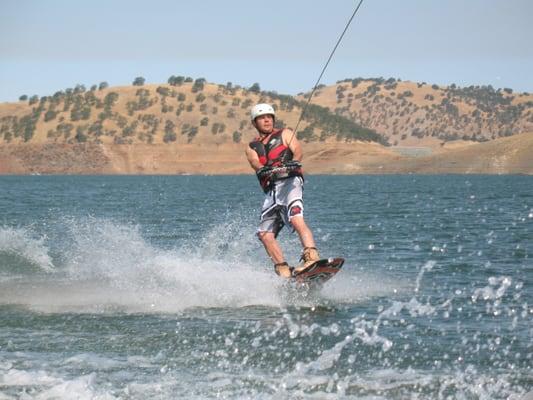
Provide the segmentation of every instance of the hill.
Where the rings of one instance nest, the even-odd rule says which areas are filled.
[[[137,82],[132,86],[110,88],[104,82],[87,90],[81,85],[43,97],[23,97],[18,103],[0,103],[0,173],[99,174],[250,173],[242,148],[256,135],[249,121],[249,108],[257,102],[270,102],[277,108],[277,124],[294,127],[302,111],[306,94],[295,97],[260,91],[258,83],[250,88],[209,83],[204,80],[172,76],[166,85],[147,85]],[[441,88],[431,85],[380,79],[354,79],[319,88],[298,129],[298,138],[305,142],[305,168],[310,173],[533,173],[533,143],[529,132],[533,132],[533,96],[526,93],[513,95],[511,89],[495,90],[489,87]]]
[[[0,143],[54,143],[153,144],[164,143],[225,144],[251,140],[254,134],[249,117],[249,110],[253,104],[260,102],[272,103],[277,110],[277,125],[295,126],[303,107],[294,97],[235,87],[231,84],[221,85],[211,84],[202,79],[174,77],[168,85],[147,85],[109,88],[104,85],[99,89],[95,86],[88,91],[82,86],[57,92],[53,95],[39,98],[35,96],[15,104],[0,104]],[[316,107],[301,124],[302,140],[362,140],[386,143],[382,136],[322,107]]]
[[[313,98],[313,103],[328,108],[337,114],[345,117],[386,137],[388,142],[394,146],[419,146],[427,143],[434,144],[457,140],[477,141],[481,142],[526,132],[533,131],[533,95],[528,93],[515,94],[511,88],[495,89],[490,86],[473,86],[462,88],[452,84],[448,87],[389,79],[368,79],[356,78],[343,80],[332,86],[321,86]],[[306,96],[300,94],[299,99],[303,100]]]

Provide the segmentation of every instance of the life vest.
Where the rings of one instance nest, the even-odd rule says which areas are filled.
[[[259,160],[262,165],[272,167],[274,168],[282,166],[284,162],[292,161],[293,157],[293,154],[289,147],[283,144],[282,134],[283,128],[272,132],[269,137],[267,142],[265,143],[258,137],[248,145],[257,153]],[[299,168],[271,174],[266,177],[258,176],[259,182],[262,188],[265,193],[271,189],[274,182],[296,176],[304,177],[300,167]]]
[[[257,138],[248,145],[258,154],[259,160],[262,165],[276,167],[281,165],[283,161],[288,161],[292,160],[293,155],[291,150],[286,146],[283,143],[282,135],[283,129],[272,131],[266,144],[262,142],[261,138]]]

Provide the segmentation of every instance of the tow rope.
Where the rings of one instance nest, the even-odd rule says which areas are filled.
[[[315,92],[324,73],[328,66],[336,50],[343,38],[348,28],[358,11],[360,7],[364,0],[360,0],[352,15],[348,21],[343,31],[337,41],[332,51],[319,76],[309,97],[304,107],[294,130],[288,143],[289,146],[291,142],[298,129],[298,127],[309,105],[313,95]]]

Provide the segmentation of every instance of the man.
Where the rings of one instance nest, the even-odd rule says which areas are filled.
[[[256,104],[251,111],[251,120],[259,135],[246,149],[246,156],[251,166],[254,170],[266,195],[261,214],[261,219],[257,234],[264,246],[267,253],[274,263],[275,272],[286,279],[303,272],[320,258],[311,232],[304,220],[303,213],[303,178],[301,165],[302,151],[300,144],[291,129],[274,129],[275,112],[272,106],[268,104]],[[276,238],[280,230],[288,223],[298,234],[303,248],[301,263],[295,267],[289,266],[284,257],[280,246]]]

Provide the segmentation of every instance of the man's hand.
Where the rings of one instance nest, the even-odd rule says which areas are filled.
[[[259,169],[256,171],[256,175],[260,180],[263,179],[270,177],[273,168],[270,166],[263,166],[263,167]]]
[[[302,163],[296,160],[292,160],[284,163],[283,166],[289,171],[297,169],[302,168]]]

